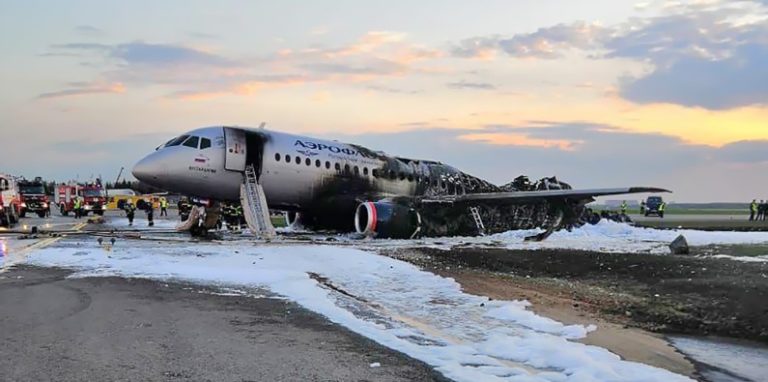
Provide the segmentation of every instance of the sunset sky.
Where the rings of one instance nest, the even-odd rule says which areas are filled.
[[[363,144],[398,155],[439,160],[501,185],[522,173],[534,178],[555,175],[579,188],[650,185],[674,189],[673,201],[739,201],[768,198],[768,1],[580,1],[558,0],[520,1],[122,1],[0,1],[0,132],[0,172],[61,180],[102,174],[108,181],[168,138],[196,127],[225,124],[256,127],[263,121],[272,129]]]

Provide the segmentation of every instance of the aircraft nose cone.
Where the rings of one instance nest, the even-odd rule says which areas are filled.
[[[157,184],[162,176],[162,166],[160,161],[151,154],[141,160],[133,167],[132,172],[133,176],[137,179],[148,184]]]

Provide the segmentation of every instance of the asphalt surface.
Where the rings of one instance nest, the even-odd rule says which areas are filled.
[[[0,381],[80,381],[84,380],[183,381],[429,381],[442,378],[428,366],[376,344],[299,307],[293,303],[278,299],[215,295],[208,289],[191,285],[171,284],[136,279],[106,278],[67,279],[68,271],[59,269],[20,267],[0,275],[0,339]]]

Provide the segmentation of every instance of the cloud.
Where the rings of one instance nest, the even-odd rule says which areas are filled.
[[[74,28],[74,31],[81,34],[86,35],[95,36],[104,34],[104,31],[102,29],[89,25],[79,25]]]
[[[150,43],[140,41],[110,45],[82,42],[52,45],[48,55],[90,54],[104,59],[103,69],[98,82],[118,82],[138,87],[168,87],[168,98],[184,100],[196,100],[231,95],[246,96],[277,87],[330,82],[348,84],[367,82],[386,77],[405,76],[412,73],[427,72],[431,68],[419,67],[420,63],[441,56],[438,51],[407,42],[405,34],[387,31],[371,31],[345,45],[330,47],[316,46],[304,49],[284,49],[262,57],[231,58],[216,53],[178,44]],[[266,76],[261,73],[272,73]]]
[[[720,148],[718,157],[729,162],[744,163],[748,163],[752,164],[757,163],[768,163],[768,140],[754,140],[750,141],[741,141],[728,144]]]
[[[122,83],[101,84],[82,82],[73,82],[69,84],[69,88],[61,90],[39,94],[36,98],[41,99],[48,99],[97,94],[122,93],[126,90]]]
[[[562,57],[567,51],[575,49],[589,49],[595,47],[604,36],[606,29],[598,25],[583,22],[568,24],[559,24],[551,27],[541,28],[532,33],[514,35],[510,37],[494,36],[470,38],[462,41],[457,45],[453,47],[451,51],[454,56],[468,58],[491,58],[498,52],[502,52],[512,57],[521,58],[554,59]]]
[[[604,26],[582,22],[562,24],[512,36],[486,36],[462,40],[450,50],[455,57],[474,58],[488,58],[504,52],[508,57],[549,60],[561,58],[568,52],[578,51],[593,59],[630,59],[647,63],[649,70],[641,75],[626,76],[619,81],[619,95],[630,101],[638,103],[669,103],[717,110],[768,103],[768,64],[768,9],[756,2],[744,1],[736,2],[702,1],[686,3],[665,3],[657,16],[632,19],[616,26]]]
[[[469,82],[462,80],[463,81],[448,83],[447,86],[456,89],[464,89],[485,90],[495,90],[496,86],[489,83],[473,82]]]
[[[641,78],[625,80],[620,89],[621,96],[629,100],[640,103],[664,102],[690,106],[697,106],[715,110],[733,108],[747,105],[768,104],[768,45],[745,45],[737,49],[732,57],[721,60],[711,60],[689,57],[680,59],[667,67],[657,69]]]

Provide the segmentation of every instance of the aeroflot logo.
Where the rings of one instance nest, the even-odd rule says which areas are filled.
[[[322,151],[325,150],[329,151],[333,153],[341,153],[353,156],[365,156],[361,152],[348,148],[343,148],[336,146],[329,145],[307,141],[296,140],[294,146],[298,146],[309,149]]]

